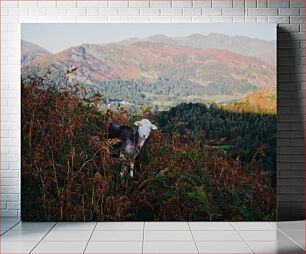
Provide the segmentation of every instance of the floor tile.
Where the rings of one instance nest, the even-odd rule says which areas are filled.
[[[173,242],[144,242],[143,251],[143,253],[151,253],[149,254],[156,253],[177,253],[175,254],[182,253],[187,253],[191,254],[194,253],[198,253],[197,250],[195,243],[193,241],[185,242],[179,242],[175,241]]]
[[[267,230],[275,230],[275,227],[268,222],[231,222],[231,223],[236,230],[262,230],[260,231]]]
[[[254,242],[250,241],[252,242],[248,242],[253,249],[254,249],[255,253],[284,253],[289,254],[300,253],[304,253],[304,250],[302,249],[291,241],[265,241],[259,242],[261,241]]]
[[[305,232],[303,229],[302,231],[298,230],[293,230],[291,231],[282,231],[285,235],[289,236],[291,239],[292,240],[296,242],[303,248],[305,248]]]
[[[47,235],[43,240],[43,241],[50,242],[66,242],[64,241],[71,242],[77,242],[88,241],[92,232],[93,231],[55,231],[51,230]],[[19,232],[17,231],[16,231],[14,232]]]
[[[142,241],[143,239],[143,231],[94,231],[90,240],[91,241],[98,241],[96,242],[103,241]]]
[[[34,241],[36,242],[1,242],[1,249],[0,253],[28,253],[35,247],[38,242]]]
[[[32,253],[57,253],[83,253],[85,248],[87,244],[87,242],[40,242],[36,248],[34,249]]]
[[[190,230],[187,222],[145,222],[145,230],[165,230],[169,231],[170,230]]]
[[[243,238],[247,241],[275,241],[290,240],[284,234],[277,230],[272,230],[274,231],[239,231],[239,232]]]
[[[140,241],[138,242],[89,242],[89,243],[86,249],[85,253],[96,253],[94,254],[101,253],[142,253],[142,242]]]
[[[83,231],[88,231],[93,230],[96,224],[96,222],[58,222],[54,227],[52,230],[53,231],[74,231],[74,230],[78,231],[85,230]]]
[[[305,232],[305,221],[285,221],[283,222],[275,222],[276,227],[282,230],[304,230]]]
[[[235,230],[229,222],[189,222],[189,223],[191,230],[202,230],[206,231],[210,230],[223,231],[231,231]]]
[[[200,253],[248,253],[253,253],[252,249],[244,242],[242,241],[240,242],[197,242],[197,246],[199,250]]]
[[[243,241],[243,240],[236,231],[192,231],[193,236],[196,242],[197,241]]]
[[[162,230],[164,231],[145,231],[144,234],[144,240],[147,241],[170,241],[193,241],[192,235],[190,231],[168,231]]]
[[[132,231],[133,230],[137,230],[142,231],[144,227],[144,222],[99,222],[96,227],[95,230],[109,230],[107,231],[113,230],[117,231],[124,230]]]
[[[1,230],[1,234],[2,234],[14,227],[14,226],[20,222],[16,221],[14,222],[1,222],[0,228]]]
[[[4,241],[9,242],[29,242],[40,241],[47,233],[47,231],[42,231],[44,232],[38,231],[8,231],[8,232],[1,236],[1,241],[4,242]]]
[[[21,222],[12,228],[13,231],[48,231],[56,224],[52,222],[51,223],[45,222]]]

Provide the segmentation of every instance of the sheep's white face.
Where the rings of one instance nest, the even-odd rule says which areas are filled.
[[[151,130],[155,130],[158,128],[147,119],[143,119],[140,121],[135,122],[135,125],[138,126],[138,130],[139,138],[144,141],[149,137]]]

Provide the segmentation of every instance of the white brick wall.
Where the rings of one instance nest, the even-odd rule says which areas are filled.
[[[280,22],[279,39],[278,43],[280,48],[278,60],[279,76],[279,91],[280,99],[278,108],[280,121],[290,122],[290,125],[285,125],[279,133],[278,175],[280,179],[278,190],[278,200],[279,216],[296,216],[302,212],[303,202],[294,202],[294,200],[301,200],[303,186],[292,186],[295,177],[299,178],[303,177],[304,161],[304,149],[303,145],[296,150],[303,138],[303,131],[298,130],[292,131],[292,126],[299,126],[303,114],[296,105],[298,98],[302,97],[305,78],[305,24],[305,0],[172,0],[134,0],[66,1],[17,1],[1,0],[1,7],[1,134],[1,200],[1,216],[19,216],[20,212],[20,83],[20,22],[27,22],[165,22]]]

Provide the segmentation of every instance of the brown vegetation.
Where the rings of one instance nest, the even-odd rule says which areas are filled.
[[[41,81],[23,81],[22,86],[22,219],[27,220],[89,221],[152,220],[269,220],[275,217],[275,192],[270,183],[269,173],[261,169],[255,158],[262,155],[261,148],[250,163],[243,163],[238,159],[230,159],[222,150],[190,140],[188,136],[175,133],[167,136],[160,131],[152,132],[136,165],[136,174],[134,178],[126,176],[121,179],[119,172],[124,162],[123,158],[111,158],[110,153],[113,142],[107,138],[106,132],[110,119],[115,120],[128,125],[130,120],[127,110],[121,109],[116,112],[99,110],[98,105],[100,97],[82,98],[73,95],[73,91],[50,91],[37,88]],[[150,112],[144,112],[139,118],[152,116]]]

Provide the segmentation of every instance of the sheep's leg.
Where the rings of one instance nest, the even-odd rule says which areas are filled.
[[[134,162],[130,162],[130,175],[133,179],[134,173]]]
[[[127,167],[125,166],[123,166],[120,172],[121,179],[122,177],[123,179],[123,177],[127,171]]]

